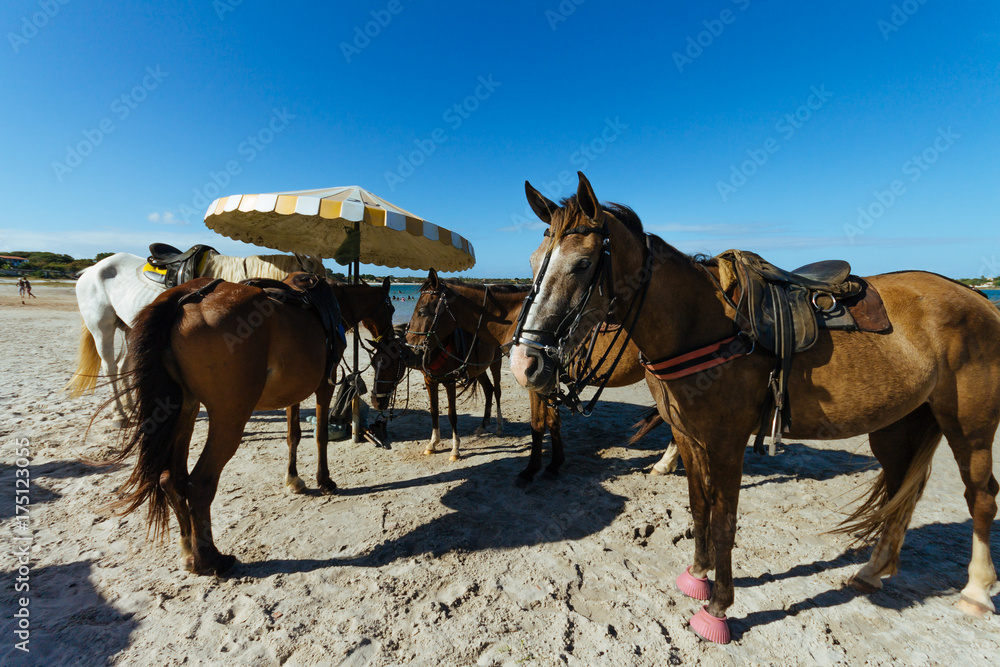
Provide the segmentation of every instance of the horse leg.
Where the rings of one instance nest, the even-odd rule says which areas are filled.
[[[482,386],[485,399],[485,408],[483,420],[476,430],[474,435],[479,436],[487,434],[487,428],[490,422],[492,410],[492,405],[494,392],[492,384],[484,372],[476,381]]]
[[[709,467],[705,449],[686,436],[675,432],[674,441],[685,461],[689,491],[689,501],[693,522],[694,555],[692,563],[677,579],[677,584],[681,591],[690,597],[701,600],[707,600],[710,596],[710,585],[706,576],[715,566],[715,550],[710,529],[711,509],[708,476]]]
[[[306,489],[305,484],[297,474],[297,449],[301,439],[300,408],[299,403],[286,408],[287,429],[288,463],[285,481],[286,488],[293,493],[301,493]],[[317,423],[319,414],[317,410]]]
[[[653,476],[670,474],[676,470],[679,456],[679,450],[675,442],[670,442],[665,452],[660,461],[655,464],[650,472]]]
[[[115,409],[115,415],[114,426],[123,427],[127,421],[126,411],[122,403],[118,380],[118,371],[115,353],[116,316],[112,313],[112,318],[104,317],[92,328],[88,327],[95,339],[95,343],[101,360],[101,370],[109,378],[114,397]]]
[[[316,438],[318,453],[318,465],[317,482],[322,493],[329,494],[336,493],[336,485],[330,477],[328,467],[327,452],[329,436],[328,422],[330,407],[334,390],[334,386],[324,379],[320,386],[316,391],[317,402],[316,413]]]
[[[997,611],[989,593],[997,580],[989,544],[991,527],[997,512],[998,483],[993,474],[992,446],[997,424],[989,415],[989,411],[978,406],[968,406],[968,410],[977,409],[976,414],[963,415],[959,410],[949,415],[934,410],[956,460],[965,488],[965,497],[973,523],[972,555],[968,569],[969,578],[957,605],[964,613],[980,617]]]
[[[745,445],[748,434],[741,438],[730,437],[713,442],[707,453],[709,484],[704,475],[697,475],[705,482],[710,509],[711,548],[714,552],[715,582],[707,605],[690,620],[691,628],[703,638],[719,643],[729,643],[730,636],[726,615],[726,611],[734,602],[734,589],[732,573],[732,550],[734,545],[737,523],[737,515]],[[692,567],[689,573],[694,576],[704,572]],[[689,471],[689,479],[695,476]],[[696,566],[698,557],[696,544]]]
[[[546,467],[546,474],[551,477],[558,475],[558,473],[565,460],[565,456],[561,434],[561,417],[557,408],[546,405],[546,420],[550,435],[551,443],[551,460],[549,466]]]
[[[221,554],[214,544],[211,523],[211,506],[216,493],[221,472],[238,448],[242,438],[244,428],[252,413],[252,408],[235,414],[223,414],[219,409],[214,415],[209,411],[209,431],[205,447],[188,479],[186,494],[190,511],[192,535],[192,550],[191,571],[200,574],[214,573],[221,576],[232,567],[236,560],[235,556]]]
[[[536,474],[542,467],[541,459],[542,443],[546,427],[546,411],[547,407],[540,395],[535,392],[529,392],[530,402],[530,425],[532,438],[528,466],[518,474],[517,485],[522,486],[531,482]]]
[[[881,533],[868,562],[850,579],[849,584],[863,593],[870,593],[882,588],[882,576],[892,576],[897,572],[899,555],[903,540],[928,472],[931,459],[941,437],[941,428],[926,404],[899,421],[869,435],[871,450],[884,469],[875,487],[885,491],[878,496],[885,499],[883,507],[875,509],[871,521],[882,521]],[[897,498],[908,476],[912,479],[910,490]],[[892,500],[899,508],[887,513],[879,512]],[[924,456],[916,457],[922,451]]]
[[[187,460],[191,437],[201,404],[188,398],[182,406],[174,434],[173,455],[169,469],[161,473],[159,483],[166,496],[168,503],[174,512],[179,524],[182,565],[185,569],[192,570],[193,566],[192,533],[192,525],[187,499],[181,492],[187,488],[188,477]]]
[[[431,415],[432,427],[432,435],[423,455],[430,455],[435,453],[437,445],[441,442],[439,424],[439,406],[438,385],[437,381],[425,376],[425,383],[429,396],[429,407]]]
[[[458,430],[457,421],[456,398],[456,386],[454,382],[446,382],[445,387],[446,394],[448,401],[448,416],[453,435],[453,441],[452,450],[450,456],[450,461],[457,461],[460,457],[459,450],[461,441]]]
[[[502,392],[501,385],[501,378],[502,368],[501,361],[499,359],[489,368],[492,376],[496,402],[497,420],[497,424],[496,435],[503,435],[503,420],[501,408],[501,396]]]

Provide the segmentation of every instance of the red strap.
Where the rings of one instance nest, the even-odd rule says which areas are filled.
[[[750,353],[744,346],[730,346],[739,338],[738,334],[729,338],[683,354],[678,356],[654,362],[641,362],[644,367],[656,377],[661,380],[672,380],[688,376],[722,364]]]
[[[442,367],[447,359],[454,357],[454,349],[450,341],[445,347],[434,359],[431,364],[429,364],[428,368],[431,372],[435,372]]]

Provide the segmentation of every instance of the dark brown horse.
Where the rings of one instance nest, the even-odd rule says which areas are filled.
[[[432,270],[423,286],[410,325],[416,331],[434,332],[438,340],[444,340],[454,335],[456,330],[471,332],[480,342],[500,348],[509,345],[525,298],[531,288],[515,285],[483,285],[440,280]],[[547,427],[551,435],[552,458],[546,470],[551,475],[557,474],[565,459],[561,430],[561,418],[559,410],[548,402],[545,396],[533,391],[530,395],[532,441],[528,466],[518,476],[522,482],[530,482],[542,467],[542,443]],[[579,378],[586,367],[603,359],[597,370],[598,377],[611,367],[625,341],[624,337],[616,337],[614,331],[595,331],[596,340],[592,348],[582,344],[577,360],[583,363],[571,371]],[[613,369],[607,385],[611,387],[629,386],[643,380],[646,372],[638,362],[638,349],[629,342],[618,363]],[[654,474],[664,474],[676,468],[677,448],[671,443],[663,457],[654,467]],[[590,358],[585,358],[585,349],[591,349]],[[419,340],[407,337],[412,343]]]
[[[315,392],[317,399],[317,439],[320,444],[321,487],[329,491],[336,487],[321,475],[326,468],[327,415],[333,390],[329,378],[344,352],[344,341],[321,320],[337,324],[341,318],[329,284],[308,274],[293,274],[285,281],[290,284],[304,276],[311,281],[310,302],[328,304],[314,313],[295,302],[294,294],[271,298],[263,288],[199,278],[164,292],[140,312],[128,337],[129,389],[137,400],[116,461],[137,453],[137,461],[124,488],[123,506],[128,513],[149,501],[149,522],[156,535],[163,534],[169,526],[168,506],[174,511],[179,524],[183,565],[192,572],[224,574],[235,562],[235,556],[220,554],[213,541],[210,509],[223,468],[241,444],[245,425],[254,411],[284,408],[297,404]],[[206,444],[193,470],[187,468],[188,451],[195,422],[202,403],[208,413],[209,429]]]
[[[821,329],[814,347],[797,355],[789,386],[791,438],[838,439],[868,434],[872,450],[884,468],[867,501],[853,514],[848,529],[879,538],[869,561],[851,580],[864,593],[880,588],[883,576],[895,574],[905,531],[928,476],[933,454],[943,434],[957,460],[974,526],[968,582],[957,605],[965,612],[979,615],[995,611],[989,590],[997,580],[989,548],[989,531],[997,509],[998,484],[992,473],[992,446],[1000,415],[1000,312],[978,293],[943,277],[925,272],[904,272],[867,278],[881,296],[892,326],[883,333]],[[552,385],[552,358],[536,348],[578,343],[579,332],[561,341],[573,324],[565,314],[593,309],[602,316],[610,314],[630,328],[637,346],[649,360],[670,359],[731,337],[741,329],[732,294],[722,294],[716,261],[696,261],[653,236],[645,235],[637,216],[624,206],[601,205],[582,173],[577,195],[557,206],[526,183],[527,200],[540,219],[550,225],[548,235],[532,257],[538,295],[525,320],[525,338],[512,351],[512,369],[520,382],[531,390]],[[729,641],[725,613],[734,598],[731,560],[745,447],[758,423],[775,357],[759,350],[715,367],[715,381],[699,383],[700,373],[663,381],[646,376],[662,417],[671,424],[687,469],[695,539],[694,563],[678,580],[684,590],[711,600],[692,620],[692,629],[715,641]],[[638,318],[626,314],[645,289],[645,307]],[[715,584],[709,596],[706,575],[715,570]]]
[[[389,297],[390,281],[387,277],[381,286],[357,285],[330,283],[340,308],[344,325],[347,330],[355,329],[360,323],[373,337],[373,342],[382,343],[388,350],[394,337],[392,322],[394,308]],[[289,456],[285,485],[292,493],[301,493],[307,488],[297,473],[297,449],[301,439],[300,406],[296,404],[286,408],[287,422],[287,441]],[[386,409],[391,394],[384,394],[378,390],[386,384],[388,376],[399,377],[400,360],[393,363],[387,361],[376,369],[375,385],[371,398],[373,406],[378,410]],[[317,423],[316,442],[319,449],[317,483],[323,493],[335,492],[335,485],[331,482],[327,465],[326,442],[319,439],[319,415],[317,409]],[[354,335],[360,334],[355,330]]]
[[[408,346],[413,352],[412,366],[422,371],[429,398],[433,434],[423,454],[433,455],[441,441],[439,423],[439,385],[444,385],[448,402],[448,417],[452,430],[452,447],[449,460],[456,461],[460,458],[461,439],[458,433],[456,403],[458,386],[462,385],[462,392],[481,387],[485,400],[484,417],[474,433],[478,436],[485,434],[491,420],[492,404],[495,396],[497,411],[497,435],[503,434],[503,420],[501,406],[501,377],[502,355],[498,345],[488,343],[475,333],[455,326],[455,315],[450,310],[447,300],[435,300],[432,311],[424,296],[426,292],[437,293],[442,283],[432,268],[421,290],[421,297],[415,305],[406,336]],[[445,321],[451,322],[450,326],[442,326]]]

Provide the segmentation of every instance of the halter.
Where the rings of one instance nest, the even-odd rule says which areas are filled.
[[[608,281],[611,298],[604,324],[615,308],[617,298],[614,293],[612,264],[608,226],[606,219],[602,227],[582,225],[564,231],[562,236],[574,234],[599,234],[603,239],[601,251],[590,283],[581,299],[570,309],[554,331],[524,329],[527,315],[539,293],[554,247],[554,242],[545,255],[519,315],[512,342],[541,351],[554,361],[559,372],[559,381],[548,401],[555,405],[564,405],[586,416],[590,416],[630,341],[634,324],[642,310],[650,281],[653,255],[650,248],[650,238],[647,233],[644,248],[644,266],[638,299],[633,296],[611,343],[606,349],[601,358],[582,378],[573,378],[569,367],[578,355],[582,345],[567,348],[587,313],[586,307],[596,288],[604,295],[604,282]],[[625,338],[608,370],[599,377],[596,374],[625,330]],[[585,386],[598,384],[598,390],[587,404],[583,405],[579,395]],[[538,335],[542,339],[549,337],[556,340],[556,345],[548,345],[522,337],[525,333]],[[596,327],[586,348],[586,360],[590,359],[599,332]],[[560,337],[557,332],[572,318],[564,334]],[[545,236],[551,236],[550,230],[546,229]],[[567,385],[564,391],[559,383]]]

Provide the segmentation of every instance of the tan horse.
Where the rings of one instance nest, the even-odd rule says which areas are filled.
[[[976,615],[995,611],[989,590],[997,579],[989,548],[989,531],[996,512],[997,482],[992,473],[992,446],[1000,415],[1000,313],[981,295],[944,277],[924,272],[901,272],[868,278],[881,296],[893,327],[886,333],[821,330],[815,347],[797,355],[789,389],[792,439],[837,439],[869,434],[871,449],[884,468],[869,498],[855,513],[846,529],[879,538],[869,561],[851,580],[864,593],[882,587],[881,577],[895,573],[904,534],[928,476],[933,454],[943,434],[957,459],[974,528],[968,581],[957,606]],[[531,259],[537,274],[543,261],[548,267],[536,281],[538,296],[525,321],[526,339],[513,348],[511,367],[520,383],[531,389],[551,384],[552,362],[535,348],[556,345],[567,329],[566,313],[585,309],[622,318],[630,302],[648,289],[641,317],[628,319],[637,346],[649,360],[668,359],[722,340],[739,331],[736,312],[718,285],[716,264],[696,261],[653,236],[646,237],[637,216],[624,206],[601,205],[582,173],[577,194],[559,207],[526,183],[528,201],[550,232]],[[687,468],[695,539],[694,563],[678,582],[701,582],[708,599],[707,573],[716,571],[708,605],[692,621],[692,628],[714,641],[729,641],[725,613],[734,598],[731,556],[734,541],[744,450],[757,425],[775,357],[757,351],[715,367],[716,381],[700,384],[701,373],[664,381],[646,376],[662,417],[671,424]]]
[[[490,285],[488,293],[486,286],[455,281],[440,280],[432,269],[422,288],[410,325],[412,331],[433,332],[442,340],[452,335],[457,328],[476,333],[477,339],[488,345],[503,347],[511,341],[524,300],[531,288],[517,285]],[[547,427],[551,435],[552,459],[546,470],[549,475],[556,475],[565,460],[564,448],[561,436],[561,417],[558,409],[551,406],[543,394],[532,391],[530,395],[532,441],[528,466],[517,476],[521,482],[530,482],[542,468],[542,442]],[[580,359],[582,365],[575,371],[580,374],[590,364],[605,359],[598,370],[598,377],[610,367],[625,341],[625,337],[615,337],[614,332],[598,332],[590,359]],[[630,342],[607,383],[611,387],[629,386],[644,379],[645,372],[638,362],[638,349]],[[663,457],[654,467],[654,474],[664,474],[676,469],[677,447],[671,443]],[[411,342],[419,341],[408,336]]]
[[[345,345],[337,334],[328,339],[319,316],[289,301],[270,299],[262,288],[198,278],[163,293],[138,314],[128,338],[129,388],[136,400],[116,461],[122,461],[134,452],[138,458],[124,489],[123,506],[128,513],[149,501],[149,522],[156,536],[165,532],[169,524],[168,507],[174,511],[180,527],[183,566],[195,573],[225,573],[235,562],[235,556],[220,554],[213,541],[210,510],[222,470],[241,443],[245,426],[253,411],[278,409],[297,404],[315,392],[317,399],[317,438],[320,456],[320,487],[329,492],[336,488],[326,472],[327,418],[333,390],[326,371],[340,361]],[[209,417],[208,439],[194,468],[188,473],[187,460],[191,436],[201,403]],[[325,299],[324,289],[332,306],[325,311],[335,323],[341,319],[328,283],[315,279],[317,293],[310,292],[311,302]],[[312,274],[292,274],[289,281]]]

